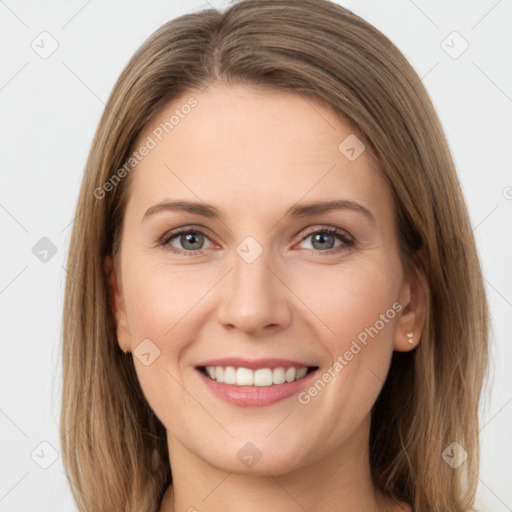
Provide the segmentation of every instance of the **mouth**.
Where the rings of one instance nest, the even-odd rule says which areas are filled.
[[[234,386],[247,387],[273,387],[302,380],[319,368],[318,366],[301,366],[275,367],[271,368],[267,367],[252,369],[244,367],[224,366],[197,366],[196,369],[209,379],[216,382]]]

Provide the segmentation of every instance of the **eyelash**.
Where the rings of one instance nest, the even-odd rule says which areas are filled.
[[[316,228],[302,234],[301,242],[313,235],[319,233],[333,235],[343,242],[343,245],[323,251],[312,249],[304,249],[310,254],[319,254],[333,255],[345,250],[355,245],[355,239],[346,232],[338,228],[330,227],[326,227],[320,229]],[[193,256],[199,254],[201,254],[202,250],[184,251],[176,249],[168,244],[169,242],[176,237],[185,233],[200,234],[207,238],[208,238],[206,234],[199,230],[188,228],[184,228],[164,234],[157,243],[161,246],[166,247],[172,252],[179,255]]]

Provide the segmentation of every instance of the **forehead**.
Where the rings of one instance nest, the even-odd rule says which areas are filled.
[[[146,205],[168,198],[183,197],[217,204],[238,214],[249,209],[253,211],[279,211],[301,200],[326,200],[344,198],[384,207],[389,200],[389,193],[376,164],[348,124],[342,122],[332,110],[309,98],[293,93],[263,90],[252,86],[213,86],[204,91],[189,91],[166,106],[142,131],[135,145],[135,150],[145,144],[153,147],[135,168],[131,190],[134,202]]]

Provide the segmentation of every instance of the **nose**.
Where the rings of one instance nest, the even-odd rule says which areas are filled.
[[[249,263],[235,253],[233,260],[233,268],[223,281],[223,285],[220,290],[221,298],[217,313],[219,322],[228,329],[237,329],[251,335],[263,334],[270,330],[275,331],[285,328],[290,324],[291,312],[288,302],[289,296],[288,288],[283,284],[284,280],[272,266],[267,250],[263,252],[255,261]]]

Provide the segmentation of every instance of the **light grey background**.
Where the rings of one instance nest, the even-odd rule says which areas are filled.
[[[60,400],[60,342],[64,271],[73,214],[86,157],[105,102],[122,68],[147,36],[167,20],[209,5],[192,1],[139,1],[83,0],[40,2],[0,0],[0,125],[1,157],[0,222],[2,235],[0,277],[1,346],[0,373],[0,511],[61,511],[75,510],[62,468],[58,435]],[[512,510],[512,440],[512,346],[510,334],[512,330],[512,240],[510,224],[512,217],[512,123],[512,0],[473,1],[349,0],[339,2],[375,25],[401,49],[420,75],[432,98],[446,132],[465,192],[483,265],[493,323],[491,378],[485,390],[481,420],[482,462],[477,504],[480,511],[504,512]],[[52,241],[57,252],[45,254],[37,244],[43,236]],[[223,8],[228,2],[210,1],[211,6]],[[53,44],[59,44],[55,52],[48,56]],[[460,55],[466,40],[470,47]]]

